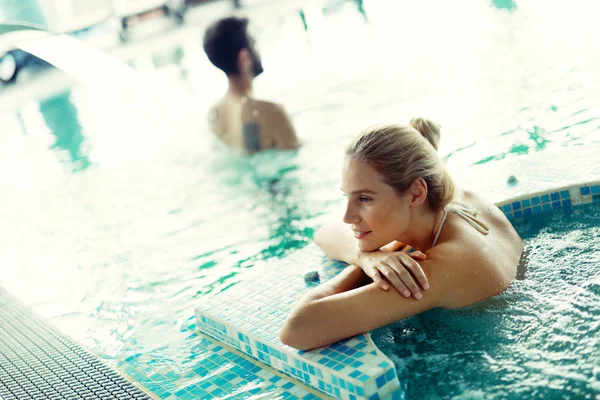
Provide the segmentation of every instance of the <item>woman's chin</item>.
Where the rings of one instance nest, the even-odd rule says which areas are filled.
[[[377,246],[362,240],[359,240],[358,242],[358,246],[361,251],[367,252],[371,252],[376,250],[380,248],[380,246]]]

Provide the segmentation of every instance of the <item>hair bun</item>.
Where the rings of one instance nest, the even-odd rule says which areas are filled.
[[[414,128],[420,132],[432,145],[437,151],[440,140],[441,136],[441,126],[437,123],[433,121],[426,118],[416,117],[411,119],[410,126]]]

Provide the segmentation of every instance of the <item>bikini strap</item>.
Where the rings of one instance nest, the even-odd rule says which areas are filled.
[[[485,235],[489,234],[490,228],[486,223],[482,221],[477,218],[478,211],[468,208],[458,203],[450,203],[444,207],[443,212],[442,219],[439,227],[433,242],[433,247],[437,243],[443,226],[446,220],[448,213],[452,211],[456,213],[468,222],[472,226],[481,233]]]

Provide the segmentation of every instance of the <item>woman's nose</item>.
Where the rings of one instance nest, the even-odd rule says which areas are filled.
[[[345,211],[343,219],[343,222],[350,224],[356,223],[359,219],[357,214],[355,213],[350,204],[348,204]]]

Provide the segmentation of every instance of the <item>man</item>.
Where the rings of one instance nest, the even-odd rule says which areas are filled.
[[[252,86],[254,78],[263,72],[261,60],[255,45],[255,40],[248,32],[248,19],[229,17],[217,21],[208,28],[204,37],[204,49],[210,61],[225,73],[229,82],[228,90],[224,97],[213,106],[209,113],[209,124],[214,134],[230,147],[255,152],[268,148],[291,149],[298,147],[298,140],[293,125],[282,106],[271,102],[257,100],[252,97]]]

